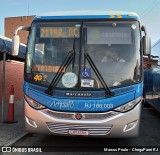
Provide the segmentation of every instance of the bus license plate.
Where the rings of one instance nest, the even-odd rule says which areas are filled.
[[[69,132],[69,134],[74,135],[89,135],[89,132],[84,130],[76,130],[70,129]]]

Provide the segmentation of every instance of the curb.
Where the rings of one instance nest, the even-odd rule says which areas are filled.
[[[12,140],[8,143],[4,145],[5,147],[10,146],[11,146],[16,142],[28,134],[30,133],[26,132],[24,133]]]

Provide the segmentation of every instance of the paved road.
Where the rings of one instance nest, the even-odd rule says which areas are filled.
[[[92,138],[72,137],[50,136],[50,135],[30,134],[29,134],[14,144],[14,146],[46,146],[50,148],[49,146],[56,148],[60,150],[64,147],[67,151],[67,147],[69,151],[77,151],[84,152],[80,154],[84,154],[86,155],[91,153],[87,152],[87,148],[91,150],[92,149],[110,146],[115,147],[119,146],[123,147],[128,146],[137,146],[135,147],[142,146],[160,146],[160,113],[156,111],[156,110],[149,107],[142,110],[141,124],[140,129],[140,133],[139,137],[135,138],[121,139],[114,139],[96,138]],[[123,155],[128,153],[122,152],[122,153]],[[66,154],[68,153],[64,153],[62,154]],[[159,153],[155,153],[153,154],[157,154]]]

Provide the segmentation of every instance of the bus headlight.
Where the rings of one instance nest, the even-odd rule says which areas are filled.
[[[45,109],[45,107],[34,100],[29,97],[30,96],[25,95],[24,97],[28,104],[32,107],[37,110]]]
[[[141,95],[140,97],[139,97],[136,99],[127,103],[126,104],[114,109],[114,111],[122,112],[126,112],[134,108],[142,99]]]

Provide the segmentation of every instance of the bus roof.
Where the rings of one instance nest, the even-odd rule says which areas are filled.
[[[62,12],[58,11],[60,12],[47,13],[42,15],[36,16],[35,16],[34,20],[44,20],[61,19],[112,19],[110,18],[115,19],[123,18],[126,19],[134,19],[139,20],[139,16],[135,13],[133,12],[117,11],[60,11]]]

